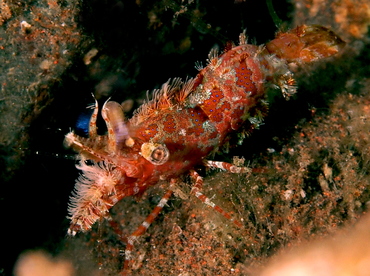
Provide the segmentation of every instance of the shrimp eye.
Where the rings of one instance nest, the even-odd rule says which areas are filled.
[[[141,149],[141,155],[150,162],[155,165],[161,165],[165,163],[168,160],[169,156],[169,152],[165,144],[152,143],[150,142],[142,144]]]

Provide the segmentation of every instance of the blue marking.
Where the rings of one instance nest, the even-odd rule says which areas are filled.
[[[76,120],[75,130],[77,134],[82,134],[86,136],[88,136],[89,130],[89,126],[90,120],[93,110],[88,110],[92,112],[87,112],[81,113],[78,117],[77,122]]]

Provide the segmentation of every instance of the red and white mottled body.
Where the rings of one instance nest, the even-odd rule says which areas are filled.
[[[293,62],[298,64],[312,61],[336,54],[344,43],[327,29],[315,26],[301,26],[289,32],[278,34],[277,38],[269,43],[265,47],[246,44],[245,35],[240,36],[241,45],[233,47],[220,55],[211,50],[207,66],[201,70],[195,78],[184,82],[176,79],[163,85],[162,89],[155,91],[153,99],[140,107],[129,121],[125,121],[121,105],[111,101],[106,102],[102,109],[102,115],[107,125],[108,135],[98,136],[96,131],[97,103],[90,122],[89,138],[78,137],[73,131],[66,136],[66,143],[76,149],[79,153],[80,163],[77,167],[83,172],[77,182],[76,187],[69,209],[71,221],[69,233],[73,235],[80,231],[87,231],[100,218],[106,216],[110,208],[125,196],[141,195],[149,186],[157,184],[159,180],[177,181],[181,175],[190,172],[195,182],[193,193],[201,200],[228,218],[227,213],[213,203],[200,192],[202,184],[201,177],[192,169],[198,165],[203,165],[225,169],[237,173],[245,172],[247,169],[220,162],[208,161],[205,158],[215,152],[228,141],[231,133],[238,133],[241,139],[246,132],[260,125],[267,109],[265,100],[267,88],[280,88],[285,96],[293,94],[296,89],[292,73],[287,64]],[[135,239],[143,233],[159,212],[172,193],[171,187],[150,217],[127,239],[126,260],[130,260],[130,253]],[[85,164],[85,160],[90,160],[90,165]]]

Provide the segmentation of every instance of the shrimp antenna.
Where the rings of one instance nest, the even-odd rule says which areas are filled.
[[[277,28],[278,29],[279,29],[283,22],[278,16],[273,6],[272,1],[273,0],[266,0],[266,2],[268,9],[270,15],[274,23]]]

